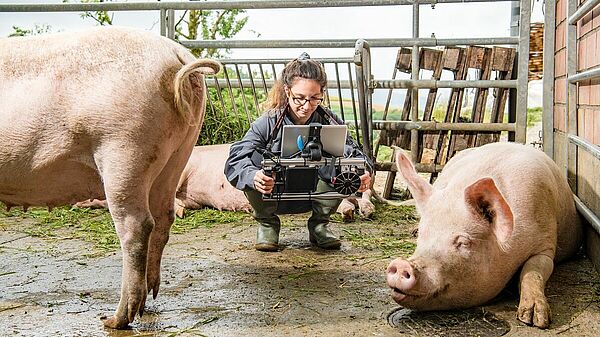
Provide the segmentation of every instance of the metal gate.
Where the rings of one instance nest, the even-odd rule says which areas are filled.
[[[424,5],[449,4],[507,1],[512,0],[368,0],[302,0],[280,1],[254,1],[124,2],[41,4],[0,4],[0,12],[62,12],[85,11],[127,11],[152,10],[160,12],[161,34],[173,38],[175,34],[175,10],[255,9],[336,7],[375,6],[412,6],[412,38],[392,38],[364,40],[343,39],[333,40],[273,40],[181,41],[183,45],[192,48],[354,48],[354,54],[346,58],[324,59],[324,63],[333,65],[335,75],[329,84],[330,90],[338,90],[339,101],[333,103],[340,107],[335,109],[348,124],[353,125],[365,152],[373,156],[374,130],[407,130],[411,134],[410,147],[414,160],[417,152],[420,131],[438,131],[451,130],[496,132],[508,131],[514,141],[525,143],[529,38],[531,0],[512,1],[513,9],[511,19],[513,36],[489,38],[458,38],[454,39],[422,38],[419,31],[420,21],[419,8]],[[498,80],[419,80],[418,67],[419,48],[457,45],[508,45],[517,46],[518,54],[516,79]],[[513,119],[506,123],[455,123],[418,121],[418,88],[508,88],[511,92]],[[218,100],[209,102],[211,108],[221,105],[222,112],[230,105],[229,113],[239,117],[239,126],[243,126],[255,119],[259,104],[256,93],[265,94],[277,73],[274,66],[283,64],[284,60],[262,59],[258,60],[221,60],[236,76],[206,81],[208,86],[229,94],[229,98],[219,94]],[[412,47],[412,78],[407,80],[383,79],[374,79],[371,70],[371,49],[382,47]],[[412,109],[410,121],[394,122],[373,120],[373,108],[372,95],[375,90],[386,90],[404,88],[411,91]],[[244,100],[241,107],[226,101],[233,99],[233,88],[250,90],[255,94],[253,99]],[[417,170],[429,172],[440,172],[441,165],[417,165]],[[352,104],[345,108],[341,99],[341,90],[349,90]],[[396,170],[391,162],[376,164],[377,170]],[[347,71],[347,80],[340,80],[340,69]],[[252,78],[253,69],[259,69],[257,78]],[[240,69],[247,69],[248,75],[240,76]],[[263,66],[272,69],[265,72]]]

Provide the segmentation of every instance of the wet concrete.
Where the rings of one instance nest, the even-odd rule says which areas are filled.
[[[98,257],[89,257],[92,245],[75,239],[55,239],[34,238],[25,234],[22,229],[32,224],[11,219],[0,224],[0,334],[12,336],[241,336],[409,336],[388,325],[387,315],[398,307],[391,299],[385,281],[384,271],[389,259],[382,254],[382,248],[367,249],[354,246],[348,238],[347,231],[389,231],[389,227],[376,227],[367,221],[333,225],[334,230],[342,236],[344,243],[341,251],[330,252],[310,247],[303,221],[290,221],[282,230],[283,251],[274,253],[264,253],[253,250],[255,227],[251,220],[199,229],[183,234],[172,235],[163,258],[161,290],[157,299],[148,299],[144,316],[135,320],[131,330],[119,331],[103,328],[100,316],[111,315],[117,305],[120,286],[121,254],[115,253]],[[483,308],[510,324],[509,336],[600,336],[600,279],[587,259],[581,256],[558,267],[549,282],[547,293],[554,314],[551,328],[544,331],[521,324],[515,319],[518,297],[515,290],[508,290],[498,299]],[[402,229],[410,232],[412,225]],[[428,336],[420,332],[415,335]]]

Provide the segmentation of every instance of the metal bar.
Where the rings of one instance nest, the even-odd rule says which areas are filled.
[[[511,3],[510,36],[518,38],[520,34],[519,29],[520,1],[516,0]],[[508,103],[508,121],[512,123],[516,122],[517,91],[515,87],[509,90]],[[514,62],[513,67],[513,71],[511,71],[511,79],[517,79],[518,71],[514,71],[518,66],[518,52],[516,56]],[[508,142],[515,142],[515,132],[508,132]]]
[[[160,35],[162,36],[166,36],[166,10],[162,9],[160,11]]]
[[[257,96],[257,92],[253,74],[252,75],[252,70],[250,64],[246,64],[251,84],[251,85],[253,96],[255,111],[258,113],[260,111],[260,107]],[[253,122],[253,117],[250,121],[248,122]]]
[[[268,95],[268,89],[266,81],[265,74],[262,64],[259,64],[259,69],[261,73],[261,79],[262,81],[265,94],[266,95]]]
[[[501,131],[515,131],[516,127],[514,123],[453,123],[445,122],[423,121],[396,121],[378,120],[372,122],[374,130],[410,130],[433,131],[486,131],[490,132]]]
[[[577,105],[577,84],[566,81],[566,112],[565,116],[566,120],[566,133],[570,135],[577,135],[578,126]],[[568,24],[566,27],[566,43],[567,65],[567,78],[574,76],[577,71],[577,32],[576,25]],[[572,145],[568,140],[565,144],[566,162],[565,175],[573,192],[577,195],[577,177],[576,173],[577,167],[577,147]],[[572,16],[577,9],[577,1],[567,1],[567,17]]]
[[[217,59],[222,64],[250,63],[251,64],[285,64],[291,60],[288,58],[275,58],[271,59]],[[351,58],[315,58],[313,59],[322,63],[353,63],[355,59]]]
[[[340,39],[330,40],[326,39],[318,40],[305,40],[189,40],[179,42],[183,45],[189,48],[226,48],[230,49],[237,48],[352,48],[357,40],[353,39]],[[496,38],[467,38],[447,39],[425,38],[392,38],[368,39],[371,47],[401,47],[416,46],[424,47],[466,45],[514,45],[518,44],[518,38],[514,37],[498,37]]]
[[[572,15],[568,16],[568,24],[570,25],[574,25],[582,18],[594,9],[594,7],[595,7],[600,4],[600,0],[587,0],[576,10]]]
[[[529,49],[531,9],[531,0],[521,0],[520,7],[519,36],[517,77],[517,81],[516,124],[515,141],[524,144],[526,140],[527,112],[528,86]]]
[[[205,81],[205,88],[207,95],[208,106],[209,106],[211,112],[215,119],[217,119],[217,111],[210,96],[210,93],[207,85],[207,81]],[[209,131],[205,123],[203,128],[201,128],[201,133],[205,130]],[[206,121],[207,113],[206,113],[205,112],[204,121]],[[209,134],[209,139],[213,139],[212,135]],[[195,142],[198,143],[198,142],[199,141]]]
[[[167,35],[170,39],[174,39],[175,37],[175,28],[176,30],[175,23],[175,12],[173,9],[169,9],[168,11],[167,9]]]
[[[354,118],[355,130],[357,130],[357,135],[356,140],[358,143],[359,147],[363,147],[361,141],[359,136],[358,138],[358,132],[359,128],[356,104],[356,100],[355,98],[353,80],[352,73],[352,69],[350,64],[348,64],[349,83],[350,85],[350,92],[352,103],[352,109]]]
[[[275,68],[275,64],[271,64],[271,66],[273,74],[274,81],[277,81],[277,73]]]
[[[419,80],[419,46],[413,44],[412,48],[411,63],[411,80],[415,81]],[[410,133],[410,142],[411,158],[413,163],[419,163],[418,156],[419,134],[417,129],[412,129]],[[413,123],[418,121],[418,88],[413,86],[411,93],[411,112],[410,119]],[[419,0],[415,0],[413,4],[413,20],[412,35],[413,39],[419,39]]]
[[[349,80],[339,80],[339,84],[337,80],[329,80],[327,86],[328,88],[335,89],[348,89],[352,88],[351,84]],[[251,86],[252,83],[250,79],[241,79],[241,81],[236,78],[232,78],[230,82],[232,88],[236,88],[247,87]],[[273,86],[275,81],[270,79],[266,80],[265,78],[264,83],[265,87],[269,88]],[[219,81],[221,85],[225,86],[228,82],[224,79],[220,78]]]
[[[403,88],[410,88],[408,89],[417,88],[518,88],[518,80],[420,80],[411,80],[375,80],[373,83],[373,87],[377,89],[385,88],[384,89],[392,88],[396,89]]]
[[[217,97],[221,105],[222,112],[225,120],[226,118],[227,120],[227,112],[226,105],[224,99],[224,98],[221,92],[221,88],[216,77],[213,77],[214,83],[215,81],[215,86]],[[233,136],[233,134],[234,133],[230,132],[230,136]]]
[[[244,128],[242,125],[240,117],[238,111],[234,96],[231,84],[228,73],[226,68],[224,68],[223,71],[224,76],[226,80],[227,84],[228,91],[231,104],[240,129]]]
[[[600,147],[578,136],[570,134],[568,137],[569,142],[574,144],[579,147],[584,149],[598,159],[600,159]]]
[[[556,0],[546,0],[544,4],[545,16],[544,21],[543,72],[543,101],[542,103],[544,112],[542,126],[543,138],[543,147],[544,151],[549,157],[554,159],[554,82],[555,74],[554,70],[555,64],[555,52],[556,6]]]
[[[574,196],[575,204],[577,209],[582,216],[588,221],[593,229],[599,234],[600,234],[600,220],[597,215],[582,202],[580,198],[575,195]]]
[[[356,128],[357,138],[360,138],[359,130],[362,131],[362,140],[363,150],[366,155],[372,156],[371,146],[369,136],[369,115],[366,99],[368,92],[368,87],[367,83],[369,74],[365,72],[365,66],[367,62],[367,56],[369,48],[369,44],[363,39],[356,40],[355,57],[355,65],[357,82],[359,109],[361,120],[368,122],[364,123],[361,123],[360,128]]]
[[[574,74],[568,77],[568,82],[571,83],[575,83],[580,82],[584,80],[592,79],[600,77],[600,67],[596,67],[579,73]]]
[[[235,66],[236,77],[240,83],[240,94],[242,98],[242,102],[247,117],[248,127],[251,120],[251,116],[248,107],[248,105],[245,93],[245,88],[242,82],[241,73],[239,69],[239,65],[237,63]]]
[[[337,192],[322,192],[318,193],[282,193],[278,195],[270,197],[269,199],[263,199],[264,202],[275,201],[290,201],[325,200],[337,200],[349,197],[352,195],[347,195],[341,194]]]
[[[338,63],[334,64],[334,65],[336,77],[336,83],[338,86],[337,90],[338,94],[338,99],[340,107],[340,111],[342,120],[345,120],[344,108],[343,104],[343,100],[340,80]]]
[[[327,105],[327,106],[331,108],[331,101],[330,96],[328,91],[327,89],[324,93],[324,101],[326,101]]]
[[[330,165],[334,161],[339,162],[340,159],[324,157],[317,161],[310,161],[304,158],[295,157],[297,158],[284,158],[280,159],[281,163],[287,166],[313,166],[320,165],[318,166]],[[364,165],[364,159],[358,158],[342,158],[340,162],[344,165]],[[264,166],[272,167],[274,164],[269,160],[264,160],[263,163],[267,165]]]
[[[130,2],[74,3],[40,4],[28,4],[16,3],[0,4],[0,12],[58,12],[81,11],[130,11],[153,10],[168,9],[183,10],[192,9],[205,10],[228,9],[264,9],[293,8],[334,7],[355,7],[405,5],[413,4],[413,0],[330,0],[326,1],[320,0],[298,0],[294,1],[265,0],[261,1],[198,1],[186,2],[174,1]],[[420,4],[451,3],[473,3],[503,1],[510,1],[508,0],[423,0]]]

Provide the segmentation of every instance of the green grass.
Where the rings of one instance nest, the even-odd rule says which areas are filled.
[[[537,107],[535,108],[528,108],[527,115],[527,127],[530,127],[537,123],[541,122],[542,120],[543,110],[542,112],[542,107]]]
[[[109,212],[104,209],[97,209],[58,207],[50,211],[44,208],[31,208],[28,212],[24,212],[19,208],[14,208],[10,211],[0,211],[0,228],[10,227],[15,228],[17,221],[19,230],[29,235],[49,240],[78,239],[92,244],[92,249],[89,255],[101,255],[113,252],[119,249],[119,241]],[[339,225],[344,234],[344,240],[350,241],[353,246],[375,252],[383,257],[408,256],[414,251],[415,245],[412,230],[416,227],[417,219],[414,207],[397,207],[384,204],[376,204],[377,210],[370,219],[359,219],[352,223]],[[218,211],[214,209],[204,208],[204,209],[188,211],[185,218],[176,220],[171,229],[172,234],[183,234],[198,228],[211,228],[220,224],[253,224],[254,222],[249,214],[241,212]],[[306,219],[289,216],[283,216],[282,220],[293,225],[305,224]],[[335,214],[331,220],[341,223],[342,219],[339,214]],[[21,221],[27,219],[33,221]]]
[[[120,248],[119,240],[117,235],[109,212],[104,209],[75,208],[66,206],[55,208],[51,211],[44,208],[32,208],[25,212],[19,208],[14,208],[10,211],[0,210],[0,227],[7,227],[6,222],[2,218],[8,218],[16,220],[23,219],[34,220],[34,224],[26,226],[22,229],[24,233],[36,237],[51,239],[74,238],[93,244],[93,249],[98,253],[107,253],[115,251]],[[241,222],[251,217],[247,214],[240,212],[222,212],[213,209],[205,208],[204,209],[188,211],[185,218],[176,220],[171,229],[171,233],[180,234],[201,227],[210,228],[216,224]]]
[[[416,246],[414,237],[412,231],[417,226],[418,220],[416,213],[415,208],[411,206],[394,206],[376,203],[377,211],[372,215],[371,219],[363,219],[358,226],[341,226],[344,233],[344,239],[350,241],[354,247],[372,251],[381,251],[382,257],[387,258],[401,256],[405,257],[409,256],[413,253]],[[339,215],[335,215],[333,219],[338,220]]]
[[[119,249],[119,241],[114,229],[111,217],[108,211],[103,209],[72,208],[70,207],[58,207],[50,211],[44,208],[32,208],[27,213],[18,208],[14,208],[10,211],[0,211],[0,217],[19,219],[30,219],[34,220],[35,224],[27,226],[23,229],[25,233],[34,237],[51,238],[74,238],[93,243],[95,251],[110,252]]]
[[[212,228],[215,224],[236,223],[240,223],[250,219],[250,214],[243,212],[219,211],[219,210],[208,208],[204,208],[199,210],[187,210],[185,218],[177,218],[171,229],[171,233],[178,234],[182,234],[194,229],[203,227],[206,228]]]

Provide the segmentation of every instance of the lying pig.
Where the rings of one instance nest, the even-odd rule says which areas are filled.
[[[221,145],[201,146],[195,147],[179,181],[176,197],[176,214],[182,217],[185,209],[198,209],[204,206],[209,206],[221,210],[229,210],[236,211],[241,210],[250,211],[251,207],[243,192],[232,186],[227,180],[223,172],[224,165],[229,155],[230,143]],[[368,216],[374,211],[374,205],[369,201],[370,193],[364,193],[362,198],[351,197],[344,199],[338,208],[338,212],[342,214],[345,220],[352,219],[356,205],[358,205],[361,215]]]
[[[542,152],[527,146],[511,143],[493,143],[480,147],[462,151],[448,162],[435,183],[431,185],[417,174],[410,160],[402,153],[397,154],[396,163],[415,199],[420,218],[416,252],[408,259],[397,258],[387,267],[387,283],[393,289],[392,296],[395,301],[405,307],[421,310],[438,310],[476,306],[491,300],[505,287],[513,275],[520,270],[520,299],[517,315],[519,321],[542,328],[549,327],[551,312],[543,290],[554,267],[554,261],[560,261],[575,253],[581,244],[582,230],[571,191],[563,174],[554,162]]]
[[[159,290],[161,257],[174,217],[174,199],[178,180],[191,153],[204,117],[206,95],[203,74],[215,74],[221,66],[215,61],[197,59],[185,48],[175,42],[148,32],[123,28],[103,27],[82,32],[0,39],[0,200],[8,206],[24,205],[56,206],[90,198],[106,198],[123,251],[123,265],[120,301],[114,315],[103,322],[107,327],[123,328],[133,321],[138,312],[142,315],[149,290],[155,298]]]
[[[220,210],[240,211],[241,210],[250,212],[251,208],[243,192],[234,188],[227,180],[223,172],[224,165],[229,153],[230,144],[224,144],[220,145],[196,146],[193,150],[192,154],[179,180],[176,196],[176,201],[175,209],[178,216],[183,217],[184,213],[184,209],[197,209],[207,206]]]
[[[178,217],[183,217],[186,209],[199,209],[206,206],[220,210],[237,211],[251,211],[251,207],[243,192],[237,189],[230,184],[223,173],[223,168],[229,155],[230,143],[220,145],[196,146],[193,151],[185,168],[179,180],[175,202],[175,210]],[[337,211],[342,214],[344,220],[352,219],[357,204],[362,216],[368,217],[374,210],[374,206],[369,199],[371,191],[366,191],[361,198],[350,197],[343,200]],[[106,202],[102,200],[89,200],[76,203],[76,207],[91,207],[95,208],[106,207]]]

